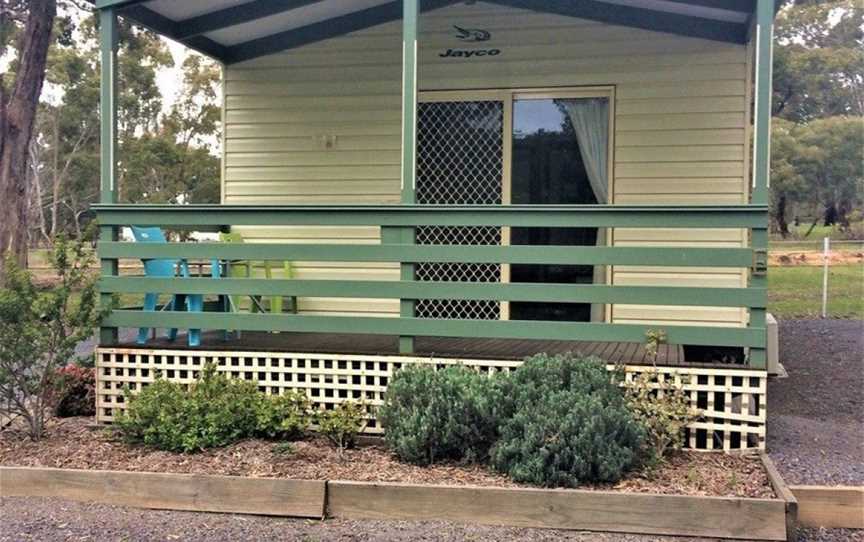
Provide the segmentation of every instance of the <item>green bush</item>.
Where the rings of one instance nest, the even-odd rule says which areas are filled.
[[[338,449],[340,456],[346,449],[355,446],[357,436],[366,425],[365,404],[348,401],[336,405],[333,409],[320,411],[317,415],[318,430]]]
[[[256,385],[250,382],[229,378],[216,372],[215,366],[208,364],[197,381],[186,388],[181,384],[158,379],[136,395],[127,394],[128,407],[125,413],[121,413],[116,422],[117,429],[125,440],[170,451],[191,452],[226,445],[242,439],[257,436],[285,438],[299,435],[309,424],[308,402],[298,395],[267,396],[259,392]]]
[[[403,461],[421,465],[426,465],[442,460],[458,460],[472,462],[485,461],[496,436],[501,402],[498,398],[498,378],[480,374],[462,366],[454,366],[439,370],[426,366],[405,367],[397,372],[389,384],[384,403],[378,412],[378,418],[385,430],[385,439],[390,449]]]
[[[98,290],[90,267],[94,260],[89,244],[97,230],[91,226],[82,238],[70,243],[62,237],[55,239],[50,260],[55,277],[50,286],[38,286],[30,272],[17,266],[11,253],[3,253],[5,264],[0,270],[0,418],[21,418],[27,425],[30,438],[37,441],[44,436],[45,423],[57,400],[57,370],[76,359],[76,346],[91,336],[109,307],[98,304]],[[82,388],[84,398],[80,406],[88,401],[86,389]]]
[[[684,428],[699,417],[699,411],[692,407],[690,395],[684,388],[685,378],[674,375],[663,377],[654,369],[648,368],[624,386],[628,406],[635,418],[645,430],[645,461],[650,466],[662,461],[670,452],[680,450],[684,444]]]
[[[628,409],[622,392],[600,358],[582,358],[566,354],[555,356],[540,355],[530,358],[507,378],[502,380],[501,390],[505,417],[500,427],[500,437],[491,453],[491,464],[516,481],[551,487],[574,487],[585,482],[613,482],[619,480],[627,469],[636,464],[645,434]]]
[[[256,434],[267,438],[288,439],[293,439],[302,435],[308,428],[311,422],[311,415],[312,405],[304,393],[297,391],[287,390],[281,395],[265,396],[257,403],[256,416],[257,423]]]

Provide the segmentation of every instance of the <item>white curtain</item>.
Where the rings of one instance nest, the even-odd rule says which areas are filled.
[[[563,99],[555,100],[567,113],[576,134],[583,163],[593,192],[598,203],[605,204],[609,202],[608,172],[609,103],[607,98],[583,98],[581,99]],[[600,321],[604,320],[604,304],[591,304],[591,321]],[[605,283],[605,265],[594,266],[593,281],[596,285]],[[598,227],[596,245],[601,246],[606,245],[606,230]]]

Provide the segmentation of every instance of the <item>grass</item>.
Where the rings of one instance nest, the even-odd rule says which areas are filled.
[[[803,223],[798,226],[790,225],[790,234],[785,240],[778,234],[772,232],[771,239],[772,244],[776,242],[786,242],[801,241],[807,243],[818,243],[821,245],[823,238],[828,237],[833,241],[837,241],[853,239],[861,239],[861,233],[864,228],[864,223],[860,222],[855,222],[850,225],[850,231],[843,231],[836,225],[832,226],[816,225],[808,236],[804,237],[810,227],[809,223]]]
[[[821,316],[822,266],[791,266],[789,267],[771,267],[768,274],[769,292],[768,308],[778,319],[799,318],[817,318]],[[828,316],[832,318],[843,318],[864,319],[864,266],[858,265],[832,266],[829,271],[828,286]]]

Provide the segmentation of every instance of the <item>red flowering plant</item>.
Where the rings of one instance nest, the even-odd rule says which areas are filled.
[[[60,417],[83,416],[90,416],[95,415],[95,369],[81,366],[76,364],[71,364],[55,370],[54,384],[55,388],[54,409],[55,414]]]

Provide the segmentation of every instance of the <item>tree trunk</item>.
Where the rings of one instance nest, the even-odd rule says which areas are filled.
[[[59,134],[60,126],[59,114],[56,110],[54,113],[53,132],[52,181],[51,218],[50,237],[53,238],[57,235],[58,219],[58,209],[60,194],[61,179],[59,169]]]
[[[778,230],[781,235],[781,237],[785,239],[789,234],[788,223],[786,219],[786,213],[787,199],[785,193],[778,196],[775,213],[775,220],[777,224]]]
[[[0,199],[4,204],[3,220],[0,220],[0,251],[13,257],[22,266],[26,266],[28,242],[28,197],[27,169],[30,154],[29,146],[32,135],[38,102],[44,79],[47,56],[56,9],[56,0],[30,0],[27,18],[18,51],[20,64],[10,91],[0,93]],[[3,272],[0,266],[0,282]]]

